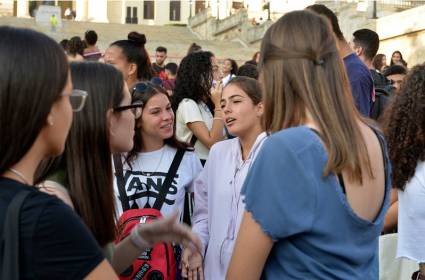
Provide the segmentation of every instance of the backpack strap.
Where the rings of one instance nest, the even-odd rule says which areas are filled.
[[[190,145],[193,147],[194,147],[197,140],[197,138],[195,134],[193,134],[190,141]]]
[[[177,149],[177,151],[171,164],[170,168],[167,173],[166,177],[156,200],[153,206],[154,209],[161,210],[162,206],[165,201],[166,196],[172,184],[172,182],[176,174],[183,157],[186,150],[184,149]]]
[[[129,199],[126,192],[125,187],[125,181],[124,177],[122,161],[121,154],[114,154],[113,156],[115,172],[115,177],[116,175],[118,189],[123,212],[129,210],[130,208]]]
[[[19,235],[20,210],[24,201],[31,192],[26,190],[18,193],[13,199],[9,205],[6,212],[4,226],[2,236],[3,247],[3,251],[1,271],[1,279],[17,280],[20,279],[19,274],[20,271],[19,266],[19,241],[20,233]]]

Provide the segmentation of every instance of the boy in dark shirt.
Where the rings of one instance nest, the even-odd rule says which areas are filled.
[[[352,50],[345,39],[341,30],[340,29],[337,17],[331,10],[324,5],[320,4],[315,4],[307,7],[306,9],[317,13],[326,17],[329,21],[332,27],[332,29],[336,38],[337,47],[341,57],[343,58],[348,77],[350,81],[353,98],[358,111],[364,116],[369,118],[374,99],[374,90],[372,78],[367,67]]]

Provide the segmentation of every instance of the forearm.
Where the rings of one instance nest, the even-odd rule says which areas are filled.
[[[209,140],[211,140],[207,144],[208,148],[209,148],[217,142],[223,140],[224,138],[223,132],[224,128],[224,119],[223,112],[220,110],[216,110],[214,115],[212,127],[209,134],[210,138]]]
[[[132,238],[133,232],[127,237],[118,244],[115,248],[112,260],[112,266],[118,275],[121,273],[130,266],[135,259],[146,249],[152,247],[148,245],[152,243],[142,237],[144,228],[139,226],[138,231],[140,239],[142,242],[136,245],[136,243]]]
[[[125,239],[116,246],[114,252],[112,259],[112,266],[116,273],[119,274],[121,273],[130,266],[135,259],[142,253],[142,250],[141,250],[134,245],[130,239],[130,237],[128,237]]]

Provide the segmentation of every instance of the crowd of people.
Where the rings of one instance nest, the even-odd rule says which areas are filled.
[[[286,13],[265,32],[260,51],[240,67],[230,56],[219,63],[213,53],[193,43],[179,63],[167,62],[167,47],[157,46],[153,63],[145,47],[148,38],[143,34],[131,31],[126,38],[113,42],[103,52],[96,46],[98,35],[92,29],[86,32],[83,39],[77,36],[57,43],[46,35],[27,29],[0,26],[0,56],[3,63],[0,72],[0,126],[3,136],[0,140],[0,231],[4,234],[0,254],[0,279],[280,279],[379,279],[379,237],[388,234],[398,234],[397,256],[418,262],[417,279],[425,279],[425,256],[422,246],[425,227],[423,199],[425,180],[425,64],[420,64],[409,69],[400,51],[393,52],[389,66],[384,54],[379,54],[379,35],[370,29],[357,29],[348,40],[341,31],[336,15],[324,5],[316,4],[303,10]]]

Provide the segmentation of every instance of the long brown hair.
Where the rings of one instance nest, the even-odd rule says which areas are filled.
[[[372,176],[372,172],[366,146],[356,121],[360,118],[353,101],[348,80],[343,63],[338,53],[334,37],[325,18],[309,11],[295,11],[285,15],[269,28],[262,40],[260,68],[263,83],[264,103],[265,107],[264,122],[266,131],[273,133],[285,128],[301,125],[306,120],[306,110],[311,114],[311,118],[316,122],[322,133],[322,139],[328,151],[328,161],[324,170],[324,177],[332,172],[339,173],[346,171],[350,179],[362,183],[362,166],[366,165],[368,173]]]
[[[71,72],[74,88],[89,92],[84,109],[74,115],[72,126],[66,142],[65,151],[61,157],[42,162],[37,172],[36,181],[40,182],[59,171],[65,171],[65,183],[76,211],[94,235],[100,246],[104,246],[115,239],[116,232],[112,166],[107,115],[108,110],[118,106],[123,98],[124,79],[121,73],[110,65],[93,62],[82,62],[78,63],[71,63]]]

